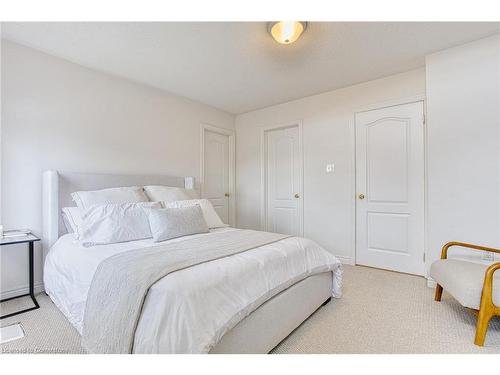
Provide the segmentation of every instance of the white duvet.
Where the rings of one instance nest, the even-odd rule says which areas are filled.
[[[134,339],[134,353],[199,353],[208,352],[224,334],[243,318],[242,312],[247,313],[249,306],[256,307],[290,285],[310,275],[334,270],[332,296],[341,297],[341,269],[339,260],[312,241],[302,238],[292,237],[277,242],[228,257],[201,264],[169,274],[153,285],[147,295]],[[72,235],[64,235],[54,244],[46,258],[44,272],[45,289],[53,301],[81,335],[87,295],[94,274],[99,263],[112,255],[137,248],[155,246],[151,239],[108,245],[101,245],[88,248],[81,246]],[[233,228],[221,228],[206,234],[200,234],[195,236],[206,236],[209,242],[211,233],[218,231],[238,230]],[[169,241],[182,241],[185,237]]]

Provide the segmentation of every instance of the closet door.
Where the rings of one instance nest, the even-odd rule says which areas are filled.
[[[210,200],[216,211],[224,223],[234,225],[232,212],[234,207],[233,196],[233,187],[231,181],[234,175],[232,171],[234,163],[233,158],[235,154],[231,151],[232,145],[231,134],[227,133],[222,129],[205,128],[203,130],[203,167],[202,196]]]
[[[268,231],[298,236],[302,235],[302,216],[301,203],[302,199],[301,170],[302,159],[299,135],[299,125],[265,131],[265,193],[266,197],[265,218],[266,224],[264,228]]]
[[[417,102],[358,113],[356,118],[356,264],[364,265],[419,275],[424,275],[424,137],[423,102]]]

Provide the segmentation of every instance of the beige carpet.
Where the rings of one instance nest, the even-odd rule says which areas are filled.
[[[66,354],[67,353],[83,353],[80,343],[80,337],[78,333],[66,319],[63,315],[52,302],[49,297],[43,293],[36,296],[37,300],[40,304],[40,308],[26,313],[0,320],[1,327],[15,323],[20,321],[25,333],[25,337],[17,340],[0,345],[2,353],[27,353],[31,354],[46,353]],[[22,298],[5,302],[1,304],[1,313],[2,315],[25,308],[33,306],[30,297],[24,297]]]
[[[344,297],[339,300],[335,300],[319,310],[298,328],[275,349],[272,353],[500,353],[500,318],[495,318],[491,321],[485,348],[479,348],[473,344],[476,318],[467,310],[463,308],[445,293],[441,303],[433,302],[433,289],[427,288],[423,278],[368,268],[345,266]],[[16,322],[21,322],[26,334],[24,338],[1,345],[1,353],[82,353],[78,334],[46,296],[42,294],[37,297],[42,308],[21,315],[2,320],[1,327]],[[1,307],[2,314],[28,305],[29,299],[4,302]]]

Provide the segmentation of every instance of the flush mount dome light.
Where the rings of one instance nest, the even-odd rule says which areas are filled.
[[[268,23],[268,31],[271,35],[278,43],[283,44],[290,44],[296,41],[305,30],[307,26],[307,22],[293,21],[278,21]]]

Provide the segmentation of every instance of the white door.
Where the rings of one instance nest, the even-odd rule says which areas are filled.
[[[424,147],[423,102],[417,102],[369,111],[356,114],[356,264],[369,266],[420,275],[424,275]]]
[[[210,200],[218,214],[224,223],[232,225],[231,205],[232,203],[230,181],[231,156],[230,147],[230,135],[217,132],[204,128],[203,144],[203,176],[202,197]]]
[[[298,236],[302,235],[302,216],[301,203],[302,199],[301,174],[301,168],[302,160],[298,126],[292,126],[292,127],[269,130],[265,132],[265,192],[266,196],[265,219],[265,226],[267,231],[280,233]]]

